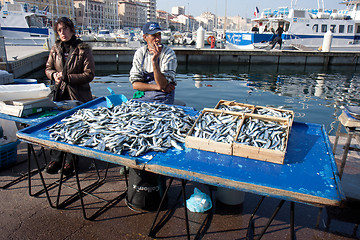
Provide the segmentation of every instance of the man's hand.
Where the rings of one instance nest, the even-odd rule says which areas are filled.
[[[174,89],[175,91],[175,85],[171,83],[169,83],[164,90],[161,90],[166,93],[171,93]]]
[[[149,46],[149,51],[152,56],[152,61],[157,61],[157,60],[160,55],[162,49],[162,45],[160,43],[156,42],[154,42],[150,48]]]

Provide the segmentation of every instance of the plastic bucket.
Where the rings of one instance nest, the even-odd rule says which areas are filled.
[[[166,181],[163,176],[142,170],[140,170],[129,168],[129,184],[127,192],[126,202],[129,208],[133,210],[156,211],[158,208],[166,188]],[[166,206],[166,203],[163,204]]]
[[[21,84],[36,84],[38,83],[36,79],[13,79],[14,83]]]
[[[243,203],[244,201],[245,196],[245,192],[221,187],[217,187],[217,200],[218,200],[223,203],[229,205],[239,205]]]

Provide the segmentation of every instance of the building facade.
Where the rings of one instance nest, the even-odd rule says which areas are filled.
[[[146,6],[146,15],[147,19],[146,20],[147,22],[152,21],[156,21],[156,0],[139,0],[139,2],[144,3]]]
[[[120,22],[120,26],[123,27],[140,27],[144,25],[146,23],[147,19],[147,7],[144,3],[136,1],[130,0],[125,0],[123,1],[119,1],[118,4],[118,14]]]
[[[172,7],[171,14],[176,15],[185,15],[185,7],[183,6],[175,6],[177,7]]]

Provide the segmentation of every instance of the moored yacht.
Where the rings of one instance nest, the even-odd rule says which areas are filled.
[[[271,42],[275,35],[276,29],[282,24],[284,31],[282,35],[283,43],[284,48],[296,48],[300,46],[315,50],[321,49],[325,33],[330,32],[332,36],[331,49],[345,51],[360,51],[360,0],[349,0],[341,2],[347,7],[342,10],[333,9],[329,10],[324,8],[312,9],[301,9],[282,7],[276,10],[265,9],[258,18],[252,19],[253,24],[259,27],[259,32],[226,32],[226,38],[227,42],[239,48],[248,49],[264,48]]]

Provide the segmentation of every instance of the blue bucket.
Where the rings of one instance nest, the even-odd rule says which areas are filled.
[[[13,79],[14,81],[14,83],[21,84],[36,84],[38,83],[36,79]]]

